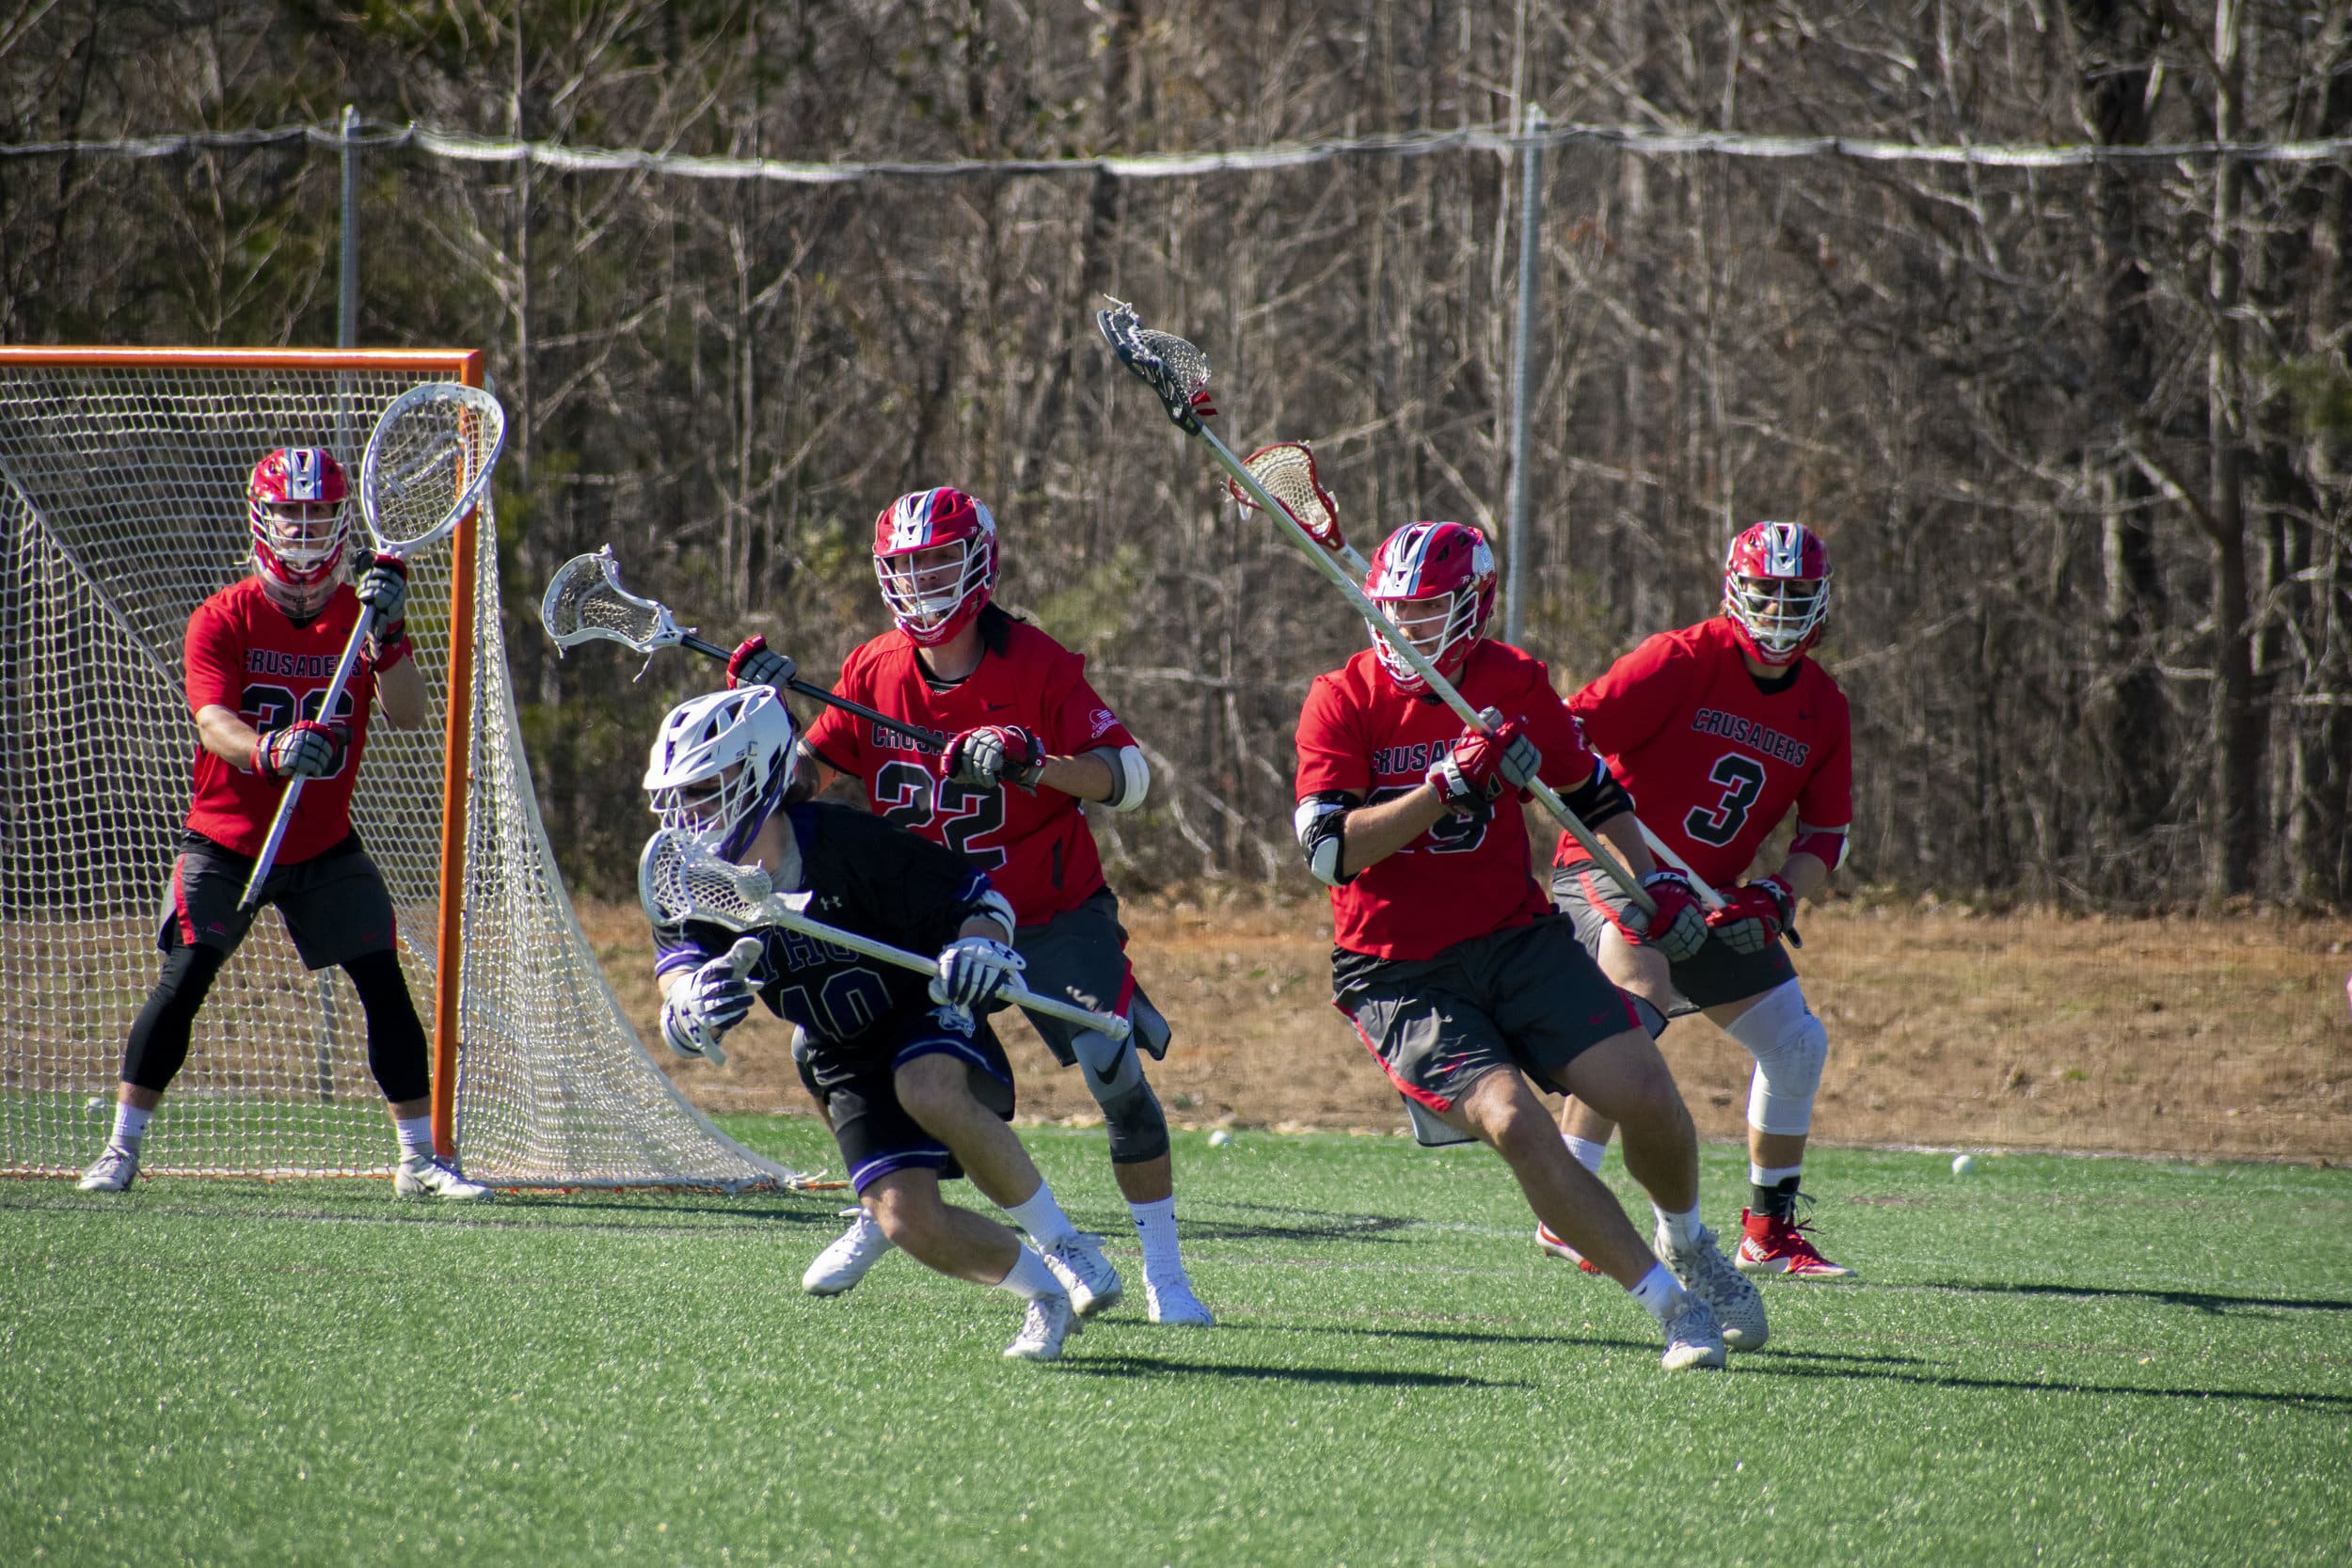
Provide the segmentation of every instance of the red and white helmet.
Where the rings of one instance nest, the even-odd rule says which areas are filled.
[[[275,596],[294,610],[312,610],[323,604],[341,566],[349,536],[349,483],[344,469],[326,448],[297,447],[271,451],[253,468],[246,492],[255,559]]]
[[[997,575],[997,543],[994,520],[987,506],[956,488],[940,487],[903,495],[877,516],[874,546],[875,567],[882,592],[898,626],[918,646],[934,647],[954,638],[989,602]],[[910,556],[953,546],[956,553],[922,562],[919,571]]]
[[[1494,551],[1476,528],[1453,521],[1409,523],[1385,538],[1372,555],[1364,586],[1366,595],[1384,610],[1416,648],[1440,673],[1452,678],[1483,633],[1496,598],[1497,578]],[[1414,694],[1425,689],[1425,681],[1374,630],[1372,648],[1399,690]],[[1442,600],[1442,606],[1414,612],[1394,609],[1406,601]]]
[[[1769,667],[1790,665],[1813,645],[1827,619],[1831,570],[1824,544],[1803,524],[1769,520],[1754,524],[1735,537],[1725,552],[1724,612],[1734,622],[1738,641],[1749,655]]]

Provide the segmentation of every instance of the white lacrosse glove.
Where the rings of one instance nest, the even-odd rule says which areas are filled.
[[[939,975],[930,983],[929,993],[933,1002],[977,1012],[996,998],[1025,969],[1025,962],[1011,946],[984,937],[965,936],[949,942],[939,954]]]
[[[750,1011],[755,993],[744,974],[749,962],[738,963],[744,945],[755,948],[749,958],[756,958],[757,943],[748,939],[727,954],[708,960],[673,986],[664,1001],[660,1017],[663,1040],[677,1055],[724,1065],[726,1059],[720,1041],[725,1032],[743,1021]]]
[[[1041,739],[1024,726],[984,726],[961,732],[948,740],[943,765],[946,776],[954,782],[985,788],[1007,783],[1025,788],[1034,786],[1041,775],[1047,754]]]

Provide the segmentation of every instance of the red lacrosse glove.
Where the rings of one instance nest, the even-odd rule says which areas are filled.
[[[1654,948],[1672,963],[1686,961],[1701,950],[1709,935],[1706,913],[1688,879],[1678,871],[1662,867],[1640,879],[1641,885],[1656,903],[1656,911],[1645,918],[1637,905],[1628,908],[1623,928],[1630,944]]]
[[[1499,797],[1506,789],[1524,789],[1534,778],[1543,759],[1519,719],[1504,720],[1498,709],[1489,707],[1480,716],[1486,728],[1469,727],[1451,751],[1430,767],[1424,778],[1450,814],[1467,816]]]
[[[301,720],[262,736],[253,753],[257,768],[279,779],[314,778],[330,775],[340,768],[343,753],[342,739],[332,727],[312,721]]]
[[[1706,922],[1733,952],[1743,955],[1760,954],[1786,931],[1792,943],[1797,940],[1792,927],[1796,900],[1788,887],[1775,877],[1765,877],[1736,888],[1724,896],[1724,908],[1708,912]]]
[[[1025,788],[1033,787],[1041,777],[1047,753],[1041,738],[1021,726],[985,726],[959,733],[948,741],[944,755],[944,773],[951,781],[979,787],[992,787],[1006,782]]]
[[[781,689],[796,675],[796,665],[793,660],[768,648],[763,635],[756,634],[740,642],[730,656],[726,664],[728,688],[765,685]]]

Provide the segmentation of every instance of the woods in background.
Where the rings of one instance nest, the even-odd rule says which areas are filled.
[[[758,628],[817,677],[876,625],[866,544],[874,512],[903,490],[949,483],[985,498],[1015,542],[1004,590],[1078,647],[1151,752],[1158,787],[1147,812],[1103,825],[1115,875],[1305,884],[1288,840],[1291,725],[1306,678],[1361,643],[1363,628],[1106,359],[1089,315],[1107,292],[1209,351],[1227,441],[1310,440],[1359,542],[1416,516],[1473,521],[1527,556],[1527,645],[1580,682],[1641,636],[1708,610],[1723,544],[1745,521],[1796,516],[1828,539],[1838,572],[1824,661],[1854,698],[1857,787],[1851,880],[2109,907],[2227,898],[2352,904],[2352,381],[2351,160],[2202,155],[2053,168],[1636,151],[1584,138],[1546,151],[1530,539],[1505,538],[1518,169],[1490,152],[1353,153],[1282,170],[1127,180],[1097,168],[797,184],[461,161],[387,144],[364,160],[362,342],[482,345],[512,420],[498,504],[517,683],[545,816],[570,875],[620,891],[647,825],[635,783],[654,719],[709,673],[677,655],[631,686],[609,649],[556,659],[532,614],[553,567],[610,541],[630,578],[721,641]],[[337,150],[300,141],[133,158],[25,145],[362,119],[542,142],[820,162],[1067,159],[1513,124],[1529,103],[1569,124],[1873,137],[1925,145],[2289,142],[2352,135],[2352,27],[2340,6],[2077,0],[1929,5],[1172,5],[1166,2],[384,4],[60,0],[1,16],[0,340],[331,345],[339,224]]]

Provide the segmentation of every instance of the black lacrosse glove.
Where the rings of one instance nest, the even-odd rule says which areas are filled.
[[[315,778],[333,774],[341,766],[343,755],[343,740],[332,727],[312,721],[301,720],[262,736],[253,756],[258,768],[278,779]]]
[[[355,583],[359,602],[372,610],[380,627],[403,623],[408,588],[406,564],[399,558],[387,554],[361,553],[358,559],[359,572]]]

